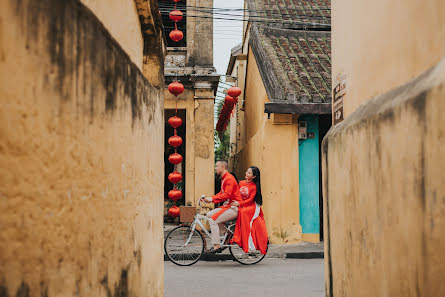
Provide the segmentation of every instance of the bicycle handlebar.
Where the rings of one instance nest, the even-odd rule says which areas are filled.
[[[201,198],[198,199],[198,204],[201,208],[202,207],[201,202],[202,200],[201,199],[205,198],[205,195],[202,195]]]

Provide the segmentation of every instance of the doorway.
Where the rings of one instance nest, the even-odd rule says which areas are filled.
[[[331,113],[326,115],[320,115],[319,118],[319,165],[320,163],[319,170],[319,202],[320,224],[320,241],[323,241],[324,236],[323,227],[323,193],[322,170],[322,143],[323,139],[326,135],[332,125],[332,117]]]

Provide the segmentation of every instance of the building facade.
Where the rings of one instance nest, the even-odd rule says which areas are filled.
[[[325,222],[325,264],[326,296],[445,296],[445,285],[442,279],[445,272],[445,258],[442,252],[445,248],[445,176],[443,172],[445,168],[445,121],[443,115],[445,107],[445,4],[442,0],[424,1],[411,0],[400,3],[396,1],[352,1],[341,0],[333,2],[332,64],[333,70],[333,120],[335,124],[323,141],[323,171]]]
[[[0,296],[163,296],[163,232],[162,228],[163,192],[163,82],[164,38],[156,1],[131,0],[83,1],[73,0],[11,1],[7,0],[0,3],[0,256]]]
[[[242,177],[249,166],[255,165],[260,168],[262,175],[262,190],[264,198],[263,210],[272,243],[290,243],[302,241],[319,242],[322,238],[322,210],[320,152],[321,140],[331,125],[331,114],[330,13],[330,1],[310,1],[304,4],[299,1],[291,1],[285,5],[276,1],[252,0],[246,2],[245,7],[249,14],[249,21],[244,29],[243,43],[232,50],[227,74],[237,78],[237,84],[243,91],[230,124],[231,146],[231,164],[238,176]]]

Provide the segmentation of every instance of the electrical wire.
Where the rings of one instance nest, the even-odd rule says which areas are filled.
[[[258,9],[254,10],[247,8],[220,8],[216,7],[200,6],[187,5],[181,4],[177,4],[176,6],[185,8],[190,9],[211,10],[235,11],[259,12],[276,11],[281,9]],[[310,5],[306,5],[298,9],[296,8],[289,8],[287,7],[284,9],[289,10],[294,10],[296,11],[301,9],[316,10],[331,10],[330,6],[319,6],[315,7]],[[166,2],[160,2],[158,7],[175,7],[174,3]]]
[[[220,20],[235,21],[244,22],[265,23],[280,23],[295,24],[316,25],[328,25],[330,24],[310,23],[304,22],[288,19],[290,20],[280,19],[252,19],[254,20],[248,19],[239,19],[227,18],[223,18],[208,16],[193,16],[189,15],[188,17],[197,18],[210,19],[211,21],[216,20]],[[308,18],[309,21],[312,18]]]
[[[252,14],[242,15],[230,13],[223,13],[207,11],[203,11],[202,13],[220,16],[225,16],[236,17],[245,18],[243,17],[254,18],[275,17],[279,17],[284,18],[289,17],[302,17],[315,18],[319,18],[323,19],[330,18],[330,16],[319,15],[311,14],[310,15],[306,14],[297,14],[299,13],[293,14],[275,13],[261,14],[263,15],[258,14],[256,15]],[[163,9],[160,10],[161,13],[170,13],[171,10]],[[184,15],[187,16],[187,12],[184,13]]]
[[[317,7],[311,6],[303,7],[298,9],[294,8],[286,8],[285,11],[288,12],[294,11],[298,13],[282,13],[280,9],[257,10],[234,8],[236,9],[224,8],[207,7],[197,6],[189,6],[183,5],[181,7],[187,11],[202,12],[209,14],[225,15],[228,16],[244,17],[247,11],[249,17],[263,17],[267,16],[269,17],[273,15],[281,17],[290,17],[298,15],[300,17],[311,17],[326,18],[330,18],[330,13],[327,15],[314,15],[314,12],[330,12],[332,8],[328,7]],[[172,3],[160,3],[159,7],[160,7],[161,12],[170,12],[174,7],[181,8],[176,6]],[[312,12],[310,15],[306,14],[300,14],[303,10],[305,13]],[[242,15],[234,13],[243,13]]]
[[[260,16],[261,15],[255,16],[248,15],[246,16],[227,14],[223,14],[225,15],[213,13],[205,14],[199,15],[201,14],[193,14],[183,13],[184,17],[203,18],[207,18],[223,20],[233,20],[244,21],[248,20],[252,21],[268,21],[266,22],[275,21],[291,21],[296,18],[303,19],[308,19],[324,21],[330,19],[330,16],[305,15],[290,15],[286,16],[280,15],[281,16],[272,17],[268,15]],[[167,14],[171,11],[161,11],[161,13]]]

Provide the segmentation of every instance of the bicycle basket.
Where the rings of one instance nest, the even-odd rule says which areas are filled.
[[[187,223],[193,222],[196,212],[196,207],[188,206],[180,206],[180,222]]]

